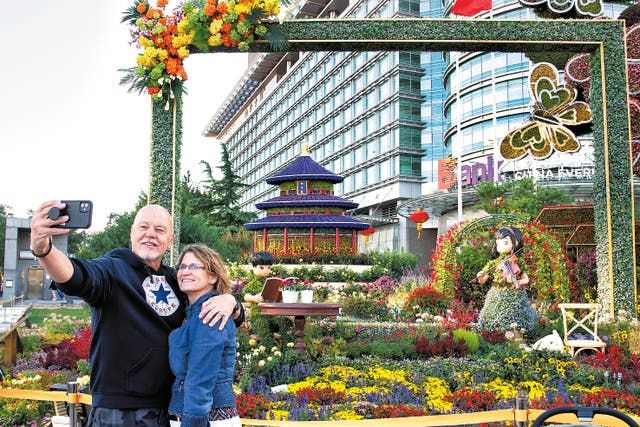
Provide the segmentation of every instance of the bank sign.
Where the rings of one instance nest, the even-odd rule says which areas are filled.
[[[489,155],[485,158],[474,162],[463,163],[461,167],[461,187],[472,186],[482,182],[491,181],[503,182],[509,179],[514,179],[518,180],[529,177],[537,181],[583,180],[592,178],[594,171],[593,165],[571,166],[545,163],[536,168],[518,167],[519,162],[510,162],[514,165],[508,170],[502,170],[503,160],[494,161],[494,155]],[[457,183],[457,162],[454,157],[438,159],[438,189],[443,190],[455,187]],[[524,162],[520,162],[524,166]]]

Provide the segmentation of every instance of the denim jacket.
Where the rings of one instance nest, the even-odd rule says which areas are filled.
[[[169,335],[169,360],[171,369],[176,378],[172,387],[172,396],[168,411],[173,414],[181,415],[182,427],[205,427],[209,425],[209,414],[212,408],[231,407],[236,406],[232,383],[236,353],[236,330],[233,322],[227,322],[223,330],[219,331],[217,326],[211,327],[202,323],[198,316],[203,302],[218,294],[214,291],[202,296],[193,304],[186,308],[186,318],[184,324]]]

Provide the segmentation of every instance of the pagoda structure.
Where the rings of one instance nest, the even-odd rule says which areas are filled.
[[[357,208],[358,204],[346,199],[334,195],[333,185],[343,181],[343,177],[333,173],[312,160],[308,152],[308,144],[304,142],[300,156],[291,164],[278,173],[266,179],[267,184],[279,185],[279,196],[256,204],[256,208],[266,211],[266,215],[255,221],[245,224],[245,229],[254,231],[254,251],[265,250],[277,256],[309,257],[327,255],[341,255],[356,256],[358,252],[357,239],[357,231],[369,229],[369,224],[347,215],[345,211]]]

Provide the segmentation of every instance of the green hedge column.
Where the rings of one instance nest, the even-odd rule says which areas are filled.
[[[152,132],[150,154],[150,183],[148,193],[148,203],[153,204],[158,204],[168,209],[173,214],[175,240],[168,257],[165,257],[165,263],[173,263],[178,254],[180,235],[180,223],[177,193],[179,187],[180,171],[180,161],[182,137],[182,92],[179,87],[173,91],[176,98],[165,101],[152,101]]]
[[[591,103],[594,116],[594,124],[606,124],[593,127],[595,158],[593,188],[598,276],[598,297],[603,306],[605,313],[613,314],[622,309],[632,313],[636,312],[636,294],[634,247],[634,217],[630,135],[627,121],[628,109],[624,54],[624,45],[610,41],[614,36],[608,39],[591,55]]]

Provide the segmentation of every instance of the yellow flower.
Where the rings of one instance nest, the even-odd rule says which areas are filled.
[[[188,31],[186,30],[189,23],[188,17],[184,17],[177,25],[177,29],[178,33],[185,33]]]
[[[272,409],[271,411],[267,411],[266,415],[266,419],[281,420],[285,421],[288,420],[288,411]],[[271,413],[273,413],[273,418],[271,418]]]
[[[259,368],[260,367],[263,367],[264,366],[266,362],[264,360],[260,360],[258,363]]]
[[[187,48],[183,46],[178,49],[178,55],[180,58],[184,58],[188,57],[190,53],[188,49]]]
[[[217,34],[214,36],[209,37],[207,43],[211,46],[218,46],[222,45],[222,39],[220,34]]]
[[[364,419],[364,416],[357,414],[354,410],[348,409],[349,410],[338,411],[331,415],[331,420],[357,420]]]
[[[151,46],[150,40],[143,36],[141,36],[138,41],[141,46],[146,48],[147,47]]]
[[[209,27],[209,32],[213,35],[214,35],[218,34],[221,30],[223,22],[221,19],[213,19]]]
[[[178,48],[187,46],[193,42],[194,37],[194,33],[192,30],[192,32],[185,34],[181,34],[174,37],[173,38],[171,42],[173,47]]]

